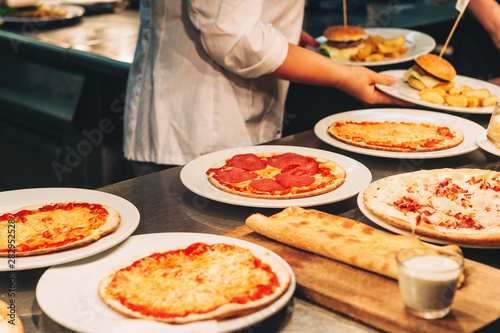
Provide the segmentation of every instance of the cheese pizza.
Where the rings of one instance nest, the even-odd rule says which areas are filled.
[[[113,309],[129,317],[172,323],[185,323],[202,320],[215,319],[219,320],[253,312],[266,306],[281,296],[289,286],[292,277],[285,267],[268,253],[252,250],[236,245],[222,243],[210,244],[199,242],[184,247],[146,254],[132,259],[119,265],[106,274],[100,283],[98,291],[102,300]]]
[[[211,184],[225,192],[248,197],[274,199],[286,199],[308,197],[332,191],[344,183],[346,175],[345,170],[338,164],[330,160],[288,152],[286,153],[256,153],[240,154],[219,162],[212,166],[206,173]]]
[[[441,124],[427,123],[393,122],[360,121],[340,120],[331,124],[327,130],[330,135],[336,139],[351,145],[367,148],[381,150],[403,152],[420,152],[440,150],[450,148],[459,145],[464,140],[464,134],[457,128]]]
[[[445,169],[423,170],[391,176],[377,181],[369,185],[363,194],[363,202],[368,210],[383,220],[401,229],[410,231],[416,234],[450,242],[473,245],[500,245],[500,173],[495,171],[476,169]]]
[[[6,257],[10,255],[21,256],[37,255],[57,251],[68,249],[88,244],[112,232],[120,225],[120,214],[110,207],[96,203],[74,202],[64,202],[29,206],[0,215],[0,256]]]

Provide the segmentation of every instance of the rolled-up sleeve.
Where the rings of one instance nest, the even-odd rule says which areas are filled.
[[[253,78],[274,72],[285,60],[288,50],[288,41],[286,37],[273,27],[272,23],[260,22],[263,0],[190,0],[188,7],[190,20],[199,32],[202,44],[208,55],[221,66],[234,73],[246,78]]]

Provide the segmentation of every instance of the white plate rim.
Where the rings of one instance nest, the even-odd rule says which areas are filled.
[[[357,203],[358,207],[365,217],[366,217],[371,221],[381,227],[394,233],[401,235],[411,236],[419,239],[425,242],[433,243],[443,245],[447,245],[454,244],[466,248],[493,249],[499,249],[500,245],[492,245],[494,246],[483,245],[485,246],[460,243],[456,242],[452,242],[430,237],[419,235],[392,225],[368,210],[364,203],[363,195],[367,188],[370,184],[359,193],[357,197]]]
[[[285,208],[292,205],[306,207],[332,203],[347,199],[356,195],[366,184],[371,182],[372,176],[368,168],[359,162],[349,157],[328,151],[318,149],[294,146],[286,146],[262,145],[237,148],[232,148],[211,153],[200,157],[186,164],[182,169],[180,175],[181,181],[185,187],[196,194],[209,199],[229,204],[251,207],[270,208]],[[237,195],[225,192],[214,187],[208,180],[205,172],[217,162],[237,154],[248,153],[255,153],[258,152],[292,152],[304,155],[319,157],[331,160],[340,165],[346,172],[346,181],[338,188],[327,193],[305,198],[287,199],[273,199],[251,198]]]
[[[0,16],[0,22],[11,23],[29,23],[48,22],[63,21],[72,19],[83,16],[85,12],[85,8],[81,6],[75,5],[57,5],[60,7],[64,7],[68,10],[67,14],[59,17],[16,17]]]
[[[500,148],[494,145],[487,137],[487,130],[485,129],[484,131],[478,134],[477,139],[477,143],[479,147],[488,152],[494,155],[499,156],[500,156]]]
[[[58,252],[39,255],[15,258],[15,268],[9,267],[9,262],[8,258],[0,258],[0,271],[15,271],[46,267],[69,262],[92,256],[108,249],[118,244],[130,236],[135,230],[139,224],[140,220],[140,214],[138,210],[132,203],[125,199],[116,195],[101,191],[77,188],[33,188],[29,189],[24,189],[0,192],[0,214],[9,211],[31,205],[73,201],[94,202],[104,204],[120,212],[121,220],[120,224],[114,232],[103,237],[92,243],[85,246]]]
[[[405,54],[398,58],[389,59],[381,61],[367,62],[339,61],[341,60],[331,59],[333,61],[341,64],[357,66],[382,66],[401,63],[413,60],[419,56],[430,52],[435,48],[436,44],[434,38],[427,34],[414,30],[395,28],[364,28],[367,35],[379,35],[385,38],[390,38],[404,35],[406,39],[406,44],[410,46],[410,48]],[[324,35],[316,38],[317,41],[321,43],[326,42]],[[318,53],[319,47],[311,47],[309,48]]]
[[[403,75],[408,70],[388,70],[380,72],[382,74],[393,76],[398,79],[397,83],[391,86],[376,84],[376,87],[381,91],[389,95],[408,102],[434,109],[460,113],[481,114],[490,114],[493,112],[494,106],[487,107],[465,108],[454,107],[447,105],[441,105],[423,101],[417,98],[419,92],[415,89],[410,87],[407,83],[403,82]],[[493,95],[500,95],[500,86],[498,86],[489,82],[465,76],[457,75],[453,81],[454,81],[461,85],[467,85],[475,89],[486,88]]]
[[[406,159],[426,159],[448,157],[460,155],[468,153],[477,149],[476,137],[484,128],[480,125],[470,120],[461,117],[440,112],[422,110],[398,108],[382,108],[378,109],[364,109],[342,112],[328,116],[320,120],[314,127],[314,133],[319,139],[328,144],[341,149],[361,154],[380,157]],[[426,152],[399,152],[378,150],[354,146],[335,139],[328,134],[327,130],[332,122],[345,119],[372,121],[382,121],[386,120],[393,121],[426,122],[441,123],[459,128],[464,134],[464,141],[457,146],[448,149]]]
[[[111,309],[100,300],[96,287],[103,275],[118,264],[138,255],[154,251],[159,251],[200,241],[210,244],[220,242],[238,245],[267,252],[281,263],[291,275],[290,285],[283,295],[276,301],[265,308],[254,313],[241,317],[221,321],[216,324],[217,332],[231,332],[255,324],[273,315],[285,306],[292,297],[296,286],[296,280],[293,270],[285,260],[275,253],[257,244],[235,238],[220,235],[197,233],[172,233],[167,232],[132,236],[116,247],[95,257],[67,264],[51,267],[39,279],[36,289],[36,299],[43,312],[54,321],[66,327],[79,332],[111,332],[110,327],[96,328],[90,328],[85,321],[86,317],[81,314],[82,309],[87,311],[96,310],[94,320],[109,320],[114,326],[119,324],[116,320],[126,320],[126,317]],[[82,284],[78,278],[72,279],[68,276],[81,276]],[[66,296],[66,300],[57,299],[60,294]],[[90,296],[87,291],[90,288],[95,290]],[[92,272],[84,277],[79,273]],[[65,311],[74,311],[73,315],[68,315]],[[87,304],[89,308],[82,308],[82,304]]]

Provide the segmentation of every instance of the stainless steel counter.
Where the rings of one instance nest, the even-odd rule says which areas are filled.
[[[24,31],[0,28],[0,49],[15,55],[21,55],[31,61],[46,63],[60,63],[86,68],[116,77],[125,78],[134,52],[139,22],[137,11],[130,10],[117,14],[112,13],[85,17],[74,25],[50,29],[34,29],[28,26]],[[163,232],[194,232],[218,234],[244,224],[244,220],[252,213],[258,212],[268,215],[276,213],[277,209],[262,209],[234,206],[209,200],[194,194],[185,188],[179,180],[180,167],[99,188],[98,190],[119,195],[136,205],[141,214],[141,222],[134,235]],[[500,158],[479,149],[461,156],[426,160],[407,160],[376,158],[342,151],[325,144],[315,137],[311,130],[284,138],[271,144],[295,145],[329,150],[355,158],[369,168],[375,179],[398,173],[425,168],[454,167],[474,167],[486,169],[500,170]],[[376,330],[351,319],[346,315],[332,312],[295,296],[287,308],[257,327],[249,328],[248,331],[269,332],[303,332],[307,330],[314,332],[375,332]],[[36,284],[46,268],[16,272],[16,308],[27,333],[42,332],[71,332],[54,322],[42,312],[36,300],[35,293]],[[357,208],[355,198],[337,203],[313,207],[326,212],[344,216],[372,225]],[[500,250],[465,249],[465,254],[467,258],[485,263],[500,268],[498,260]],[[8,272],[1,272],[0,277],[0,300],[8,300]],[[489,116],[463,116],[485,125]],[[498,323],[490,330],[498,332]]]
[[[98,190],[118,195],[132,202],[140,210],[141,222],[133,235],[166,232],[190,232],[218,234],[242,225],[247,217],[256,212],[269,215],[277,212],[281,209],[266,209],[235,206],[210,200],[196,195],[183,186],[179,177],[181,166],[164,171],[102,187]],[[311,130],[278,140],[269,144],[304,146],[336,152],[356,159],[368,167],[375,179],[394,174],[416,170],[421,168],[460,167],[487,168],[500,171],[500,158],[479,149],[461,156],[425,160],[391,159],[372,157],[348,152],[329,146],[318,139]],[[377,330],[350,319],[346,314],[335,313],[295,296],[286,308],[274,316],[255,327],[248,329],[260,332],[301,332],[308,330],[315,332],[373,332]],[[24,325],[27,333],[38,332],[70,332],[65,328],[54,322],[41,311],[35,297],[36,283],[46,269],[36,269],[16,272],[16,298],[17,310]],[[322,211],[355,219],[376,227],[357,208],[355,197],[341,202],[314,207]],[[500,263],[497,259],[500,254],[500,250],[464,249],[465,257],[500,268]],[[0,277],[1,300],[8,300],[8,272],[1,272]],[[484,330],[486,332],[498,330],[499,323],[495,322],[493,327]],[[480,116],[476,120],[484,123],[489,116]]]
[[[126,78],[130,64],[133,58],[137,41],[140,21],[137,10],[126,10],[119,13],[106,13],[98,15],[85,16],[78,21],[71,24],[63,25],[47,26],[31,23],[0,26],[0,48],[5,52],[11,52],[38,61],[53,61],[76,65],[80,67],[87,68],[120,77]]]

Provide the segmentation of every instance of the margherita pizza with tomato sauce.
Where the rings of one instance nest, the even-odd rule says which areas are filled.
[[[495,171],[476,169],[447,169],[424,170],[392,176],[376,181],[367,187],[363,194],[364,204],[368,210],[385,221],[399,228],[413,232],[418,235],[428,236],[435,239],[473,245],[500,245],[500,173]]]
[[[171,323],[184,323],[202,320],[214,319],[218,320],[250,313],[265,307],[282,295],[290,284],[291,276],[288,270],[277,260],[268,253],[260,252],[236,245],[222,243],[210,244],[199,242],[185,247],[147,254],[132,259],[119,265],[106,274],[100,283],[98,291],[102,300],[113,309],[129,317],[153,320]]]
[[[365,148],[390,151],[405,152],[420,152],[441,150],[453,147],[458,145],[464,140],[464,134],[457,128],[441,124],[427,123],[391,122],[358,121],[340,120],[331,124],[327,131],[333,137],[338,140],[348,144]]]
[[[114,231],[120,223],[120,214],[112,208],[96,203],[74,202],[65,202],[30,206],[0,215],[0,256],[8,256],[9,253],[13,253],[17,256],[30,256],[63,250],[80,246],[90,243]]]
[[[332,191],[344,183],[346,175],[345,170],[335,162],[325,159],[288,152],[286,153],[256,153],[240,154],[219,162],[210,168],[207,172],[208,180],[216,187],[226,192],[247,197],[275,199],[286,199],[308,197]]]

